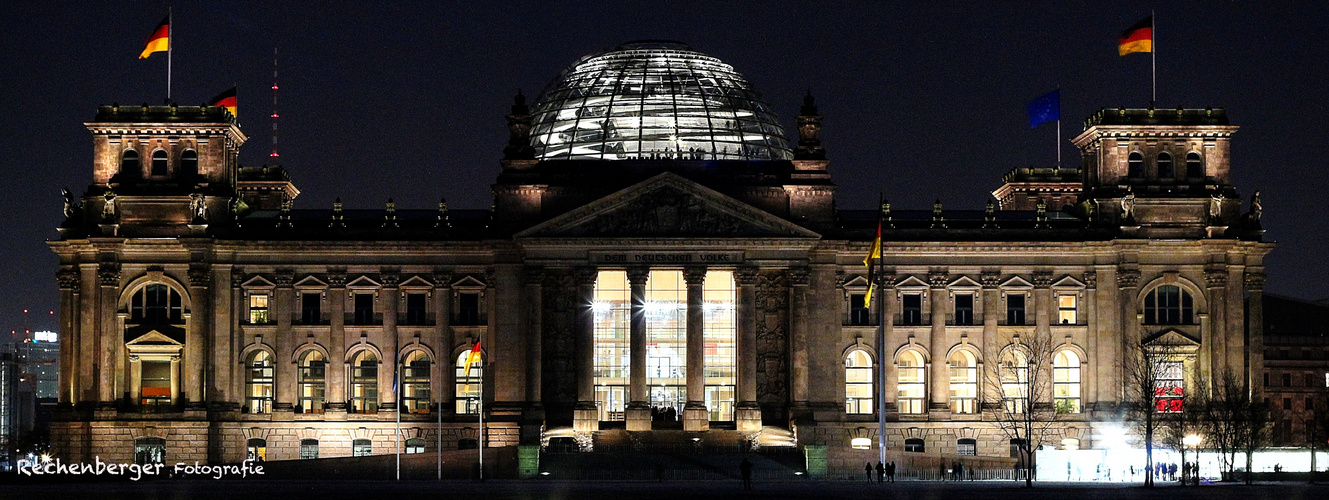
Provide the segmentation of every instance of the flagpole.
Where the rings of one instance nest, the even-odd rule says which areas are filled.
[[[396,412],[396,427],[395,431],[396,441],[396,480],[400,481],[401,477],[401,442],[400,419],[402,408],[400,393],[400,380],[401,366],[399,358],[395,366],[393,396],[395,398]]]
[[[878,317],[878,326],[875,339],[877,364],[877,388],[878,438],[879,462],[884,464],[886,456],[886,393],[885,382],[886,378],[885,367],[885,327],[886,321],[884,296],[886,291],[878,286],[876,301]],[[878,266],[878,272],[869,274],[875,274],[875,281],[885,281],[881,269],[884,252],[880,241],[884,216],[881,206],[883,203],[879,197],[878,212],[878,227],[877,258],[873,265]],[[869,283],[869,291],[873,287],[878,283]]]
[[[169,6],[168,7],[167,39],[168,41],[168,89],[166,101],[166,104],[170,105],[171,91],[172,57],[174,33],[173,8]]]
[[[1157,24],[1156,12],[1151,9],[1151,45],[1150,49],[1151,57],[1151,74],[1152,92],[1151,109],[1155,106],[1157,101],[1156,90],[1156,67],[1157,39]]]
[[[441,455],[442,443],[442,403],[443,405],[442,391],[437,392],[440,397],[437,409],[437,429],[436,433],[437,443],[436,449],[437,467],[437,478],[440,482],[442,479],[441,469],[442,461]]]
[[[1060,170],[1062,163],[1062,156],[1061,129],[1061,125],[1060,114],[1058,111],[1057,130],[1057,160],[1056,164],[1057,170]]]
[[[480,433],[478,441],[479,471],[479,478],[482,483],[484,481],[483,466],[483,452],[485,445],[484,414],[483,403],[483,389],[485,370],[485,364],[482,357],[479,385],[479,398],[478,402],[479,420],[479,429]]]

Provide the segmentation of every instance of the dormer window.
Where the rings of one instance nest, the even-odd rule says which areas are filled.
[[[1163,179],[1173,178],[1175,176],[1174,172],[1172,156],[1166,152],[1160,152],[1157,158],[1157,168],[1158,178]]]
[[[1199,178],[1204,177],[1204,168],[1200,154],[1196,152],[1191,152],[1187,154],[1186,161],[1186,167],[1187,177],[1192,178]]]
[[[164,150],[158,149],[152,153],[152,161],[151,176],[164,176],[168,175],[168,153]]]
[[[1127,176],[1133,178],[1138,178],[1143,177],[1143,155],[1138,152],[1132,152],[1128,158],[1128,171]]]

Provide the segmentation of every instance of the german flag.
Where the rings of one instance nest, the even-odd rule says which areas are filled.
[[[232,86],[232,88],[220,94],[212,99],[211,106],[225,107],[234,117],[237,111],[236,88]]]
[[[480,364],[482,360],[481,341],[477,341],[469,352],[464,363],[464,378],[469,378],[469,373],[473,364]]]
[[[864,298],[864,308],[871,308],[873,290],[876,285],[876,261],[881,258],[882,242],[882,218],[880,213],[879,215],[876,237],[868,255],[864,258],[864,264],[868,270],[868,276],[869,286]]]
[[[1153,20],[1151,15],[1124,31],[1121,36],[1119,42],[1119,55],[1122,56],[1132,53],[1148,53],[1152,52],[1152,36]]]
[[[170,46],[169,37],[169,31],[170,15],[167,15],[153,31],[147,41],[144,49],[138,59],[146,58],[156,52],[168,51]]]

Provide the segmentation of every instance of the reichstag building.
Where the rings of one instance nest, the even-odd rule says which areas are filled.
[[[1201,390],[1212,372],[1262,373],[1261,300],[1264,257],[1274,246],[1262,240],[1258,194],[1243,197],[1230,182],[1231,125],[1222,109],[1101,109],[1073,140],[1084,160],[1074,169],[1015,169],[993,183],[993,202],[984,210],[962,211],[931,207],[837,207],[829,154],[821,147],[821,117],[810,95],[800,104],[795,132],[783,129],[772,105],[731,66],[680,43],[646,40],[586,56],[564,69],[529,106],[519,94],[512,105],[492,209],[343,209],[293,209],[297,183],[282,168],[241,166],[236,158],[247,138],[224,107],[101,106],[87,126],[93,140],[92,180],[83,195],[68,194],[60,238],[48,244],[59,257],[62,410],[51,430],[55,455],[67,460],[237,462],[258,455],[269,461],[461,449],[564,446],[585,452],[645,440],[737,444],[752,448],[798,446],[820,450],[834,468],[877,461],[878,417],[885,419],[887,453],[1010,458],[1011,438],[1001,427],[1001,395],[1025,379],[987,376],[995,366],[1015,366],[1024,339],[1051,338],[1048,362],[1026,367],[1052,374],[1049,399],[1060,416],[1041,446],[1095,448],[1102,426],[1120,424],[1127,383],[1123,367],[1138,343],[1164,342],[1175,349],[1174,387]],[[881,222],[882,243],[877,302],[866,304],[870,278],[864,262]],[[484,366],[464,371],[465,356],[479,341]],[[877,346],[878,312],[884,312],[884,345]],[[478,429],[482,393],[485,431]]]

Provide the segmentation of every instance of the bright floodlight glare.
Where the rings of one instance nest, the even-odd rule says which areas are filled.
[[[1193,434],[1183,437],[1182,441],[1183,445],[1192,447],[1197,446],[1202,442],[1202,438],[1200,436]]]
[[[869,449],[871,446],[871,442],[869,438],[861,437],[851,439],[851,448],[856,449]]]
[[[1118,425],[1109,425],[1101,428],[1099,437],[1101,448],[1114,449],[1124,449],[1129,447],[1127,442],[1126,433],[1126,429]]]
[[[777,117],[750,84],[729,65],[716,58],[694,51],[684,43],[664,41],[630,42],[610,50],[586,56],[566,69],[546,87],[532,108],[531,144],[540,160],[563,159],[616,160],[637,159],[722,160],[791,160],[791,148]]]

